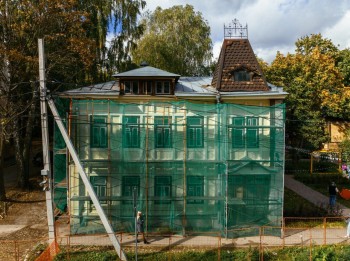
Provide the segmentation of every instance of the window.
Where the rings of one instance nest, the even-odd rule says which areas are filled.
[[[195,116],[193,117],[188,117],[187,120],[187,147],[190,148],[203,148],[204,146],[204,133],[203,135],[204,129],[204,118]]]
[[[156,84],[156,94],[170,94],[170,82],[168,81],[157,81]]]
[[[124,176],[122,179],[122,196],[125,197],[130,197],[130,200],[125,200],[124,199],[123,204],[133,204],[133,194],[134,188],[136,188],[137,194],[138,197],[140,194],[140,177],[138,176]]]
[[[104,176],[91,176],[90,179],[90,181],[98,198],[106,197],[107,195],[107,178]],[[100,201],[101,204],[105,204],[108,202],[104,200]]]
[[[152,81],[148,81],[144,83],[144,94],[149,95],[153,94],[152,93]]]
[[[139,94],[139,86],[138,81],[125,81],[124,83],[124,87],[125,89],[124,90],[125,94]]]
[[[258,117],[236,117],[232,118],[232,147],[235,148],[258,148],[259,146],[259,140]]]
[[[158,148],[170,148],[172,147],[171,132],[171,117],[163,117],[159,116],[154,118],[155,141],[155,147]]]
[[[123,147],[126,148],[139,148],[140,146],[140,133],[139,120],[140,120],[138,116],[127,116],[123,117]]]
[[[187,176],[187,196],[188,198],[187,203],[192,204],[200,204],[204,203],[204,200],[202,199],[194,199],[192,198],[199,197],[203,197],[204,195],[204,177],[202,176]]]
[[[107,138],[108,138],[107,131],[107,117],[105,116],[92,116],[91,114],[90,119],[90,147],[93,148],[107,148],[107,143],[108,145]]]
[[[154,193],[155,197],[160,198],[163,200],[155,200],[155,204],[170,204],[171,202],[171,200],[164,200],[163,198],[168,198],[171,197],[171,191],[172,181],[172,177],[170,176],[155,176],[155,189]]]
[[[249,73],[245,70],[237,70],[239,71],[234,71],[233,74],[234,81],[250,81],[251,79],[251,77]]]

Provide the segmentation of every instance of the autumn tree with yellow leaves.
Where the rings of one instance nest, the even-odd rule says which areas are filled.
[[[346,61],[341,55],[337,47],[328,39],[323,38],[320,34],[313,35],[300,38],[296,43],[296,53],[284,55],[278,52],[272,64],[264,67],[266,77],[269,82],[279,86],[283,86],[285,91],[289,93],[286,99],[287,116],[286,114],[286,130],[287,144],[299,148],[319,149],[328,138],[325,128],[325,123],[328,118],[336,118],[349,119],[350,115],[349,107],[344,105],[350,102],[348,93],[344,91],[344,79],[345,66],[341,69],[338,65],[340,61]]]

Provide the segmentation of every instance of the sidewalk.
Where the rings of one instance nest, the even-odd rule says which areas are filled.
[[[314,190],[300,182],[294,179],[292,175],[285,175],[285,187],[293,191],[310,202],[317,206],[321,204],[325,206],[329,206],[329,198],[326,196]],[[337,204],[342,211],[344,217],[350,215],[350,208],[348,208],[338,203]]]

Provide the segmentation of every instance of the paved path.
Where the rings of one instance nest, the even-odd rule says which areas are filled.
[[[300,182],[294,179],[292,175],[285,175],[285,187],[293,191],[315,205],[318,206],[322,204],[324,206],[328,206],[329,204],[329,198],[321,193],[314,190]],[[337,204],[342,211],[342,215],[346,216],[350,215],[350,209],[338,203]]]

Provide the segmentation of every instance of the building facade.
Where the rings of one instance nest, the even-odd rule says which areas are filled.
[[[137,210],[144,212],[146,230],[150,232],[187,234],[193,232],[218,232],[230,237],[236,235],[236,228],[246,228],[253,234],[257,232],[256,228],[263,225],[273,225],[280,226],[283,213],[283,195],[285,108],[283,103],[286,93],[280,88],[267,83],[259,66],[248,39],[225,39],[216,69],[213,77],[184,77],[146,65],[134,70],[116,74],[114,81],[60,93],[56,103],[66,123],[68,132],[91,183],[109,220],[116,231],[134,231],[133,194],[136,193]],[[90,233],[103,232],[103,227],[73,163],[58,132],[56,132],[54,153],[55,203],[67,202],[72,233]]]

